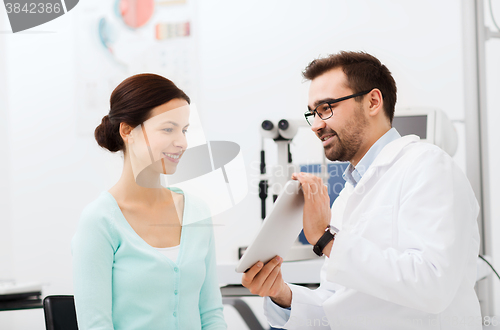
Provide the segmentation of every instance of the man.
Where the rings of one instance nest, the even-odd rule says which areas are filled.
[[[322,141],[327,159],[351,162],[344,174],[347,184],[330,209],[327,189],[319,178],[307,173],[294,174],[293,178],[301,182],[305,198],[303,222],[305,236],[318,253],[327,255],[322,271],[320,288],[313,290],[283,282],[281,274],[282,259],[278,256],[266,264],[256,263],[242,278],[242,284],[253,293],[265,297],[264,307],[269,323],[274,327],[290,329],[459,329],[481,329],[480,307],[474,289],[479,241],[477,218],[479,208],[468,180],[449,155],[434,145],[423,143],[414,135],[402,137],[392,126],[396,96],[396,84],[388,69],[376,58],[363,52],[342,52],[311,62],[303,74],[310,82],[307,117],[313,131]]]

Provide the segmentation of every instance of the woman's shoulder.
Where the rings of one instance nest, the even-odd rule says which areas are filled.
[[[75,234],[72,240],[72,249],[75,248],[78,250],[86,250],[89,246],[89,244],[98,244],[95,242],[106,242],[110,244],[115,251],[118,245],[119,247],[120,237],[120,231],[115,222],[115,211],[112,196],[107,191],[103,191],[100,195],[84,207],[81,213]]]
[[[91,226],[104,226],[108,225],[114,221],[115,215],[115,210],[112,199],[109,197],[112,197],[109,192],[103,191],[99,196],[84,207],[81,213],[80,220],[80,225]]]

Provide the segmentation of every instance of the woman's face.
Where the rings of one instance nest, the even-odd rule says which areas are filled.
[[[186,132],[189,125],[189,104],[184,99],[174,99],[151,110],[150,117],[143,124],[138,126],[133,129],[131,134],[133,139],[129,147],[132,159],[134,171],[141,171],[147,168],[151,171],[164,174],[173,174],[176,170],[177,165],[187,147]],[[134,173],[136,178],[139,173]]]

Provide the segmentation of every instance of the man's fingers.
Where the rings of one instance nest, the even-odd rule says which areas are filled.
[[[281,263],[280,263],[274,267],[270,273],[266,278],[261,287],[261,289],[259,295],[264,296],[271,296],[270,288],[271,288],[275,281],[278,275],[281,271]]]
[[[281,258],[277,256],[271,260],[266,264],[264,266],[262,269],[254,278],[251,286],[255,288],[258,288],[258,291],[254,294],[258,294],[258,293],[263,285],[263,284],[269,275],[273,270],[279,263],[281,259]]]
[[[292,179],[298,180],[302,184],[302,188],[304,192],[304,194],[310,198],[312,198],[314,194],[323,194],[322,188],[323,184],[322,179],[312,174],[300,172],[300,173],[292,173]]]
[[[280,270],[277,275],[274,281],[269,290],[269,295],[270,297],[274,297],[278,295],[281,290],[282,286],[282,278],[281,267],[280,265],[279,270]]]
[[[247,272],[243,274],[242,279],[242,285],[246,287],[247,287],[251,284],[254,279],[255,276],[259,273],[262,268],[263,264],[261,261],[259,261],[250,268]]]
[[[257,274],[253,276],[251,281],[243,283],[242,279],[242,284],[249,289],[252,294],[260,295],[262,291],[262,287],[269,275],[273,270],[280,262],[282,259],[279,257],[275,257],[266,264]]]

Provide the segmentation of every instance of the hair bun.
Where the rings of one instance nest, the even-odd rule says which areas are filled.
[[[96,127],[94,134],[96,140],[99,145],[103,148],[107,149],[112,152],[116,152],[122,149],[123,145],[123,141],[119,133],[119,128],[112,124],[109,115],[105,115],[102,119],[101,124]]]

